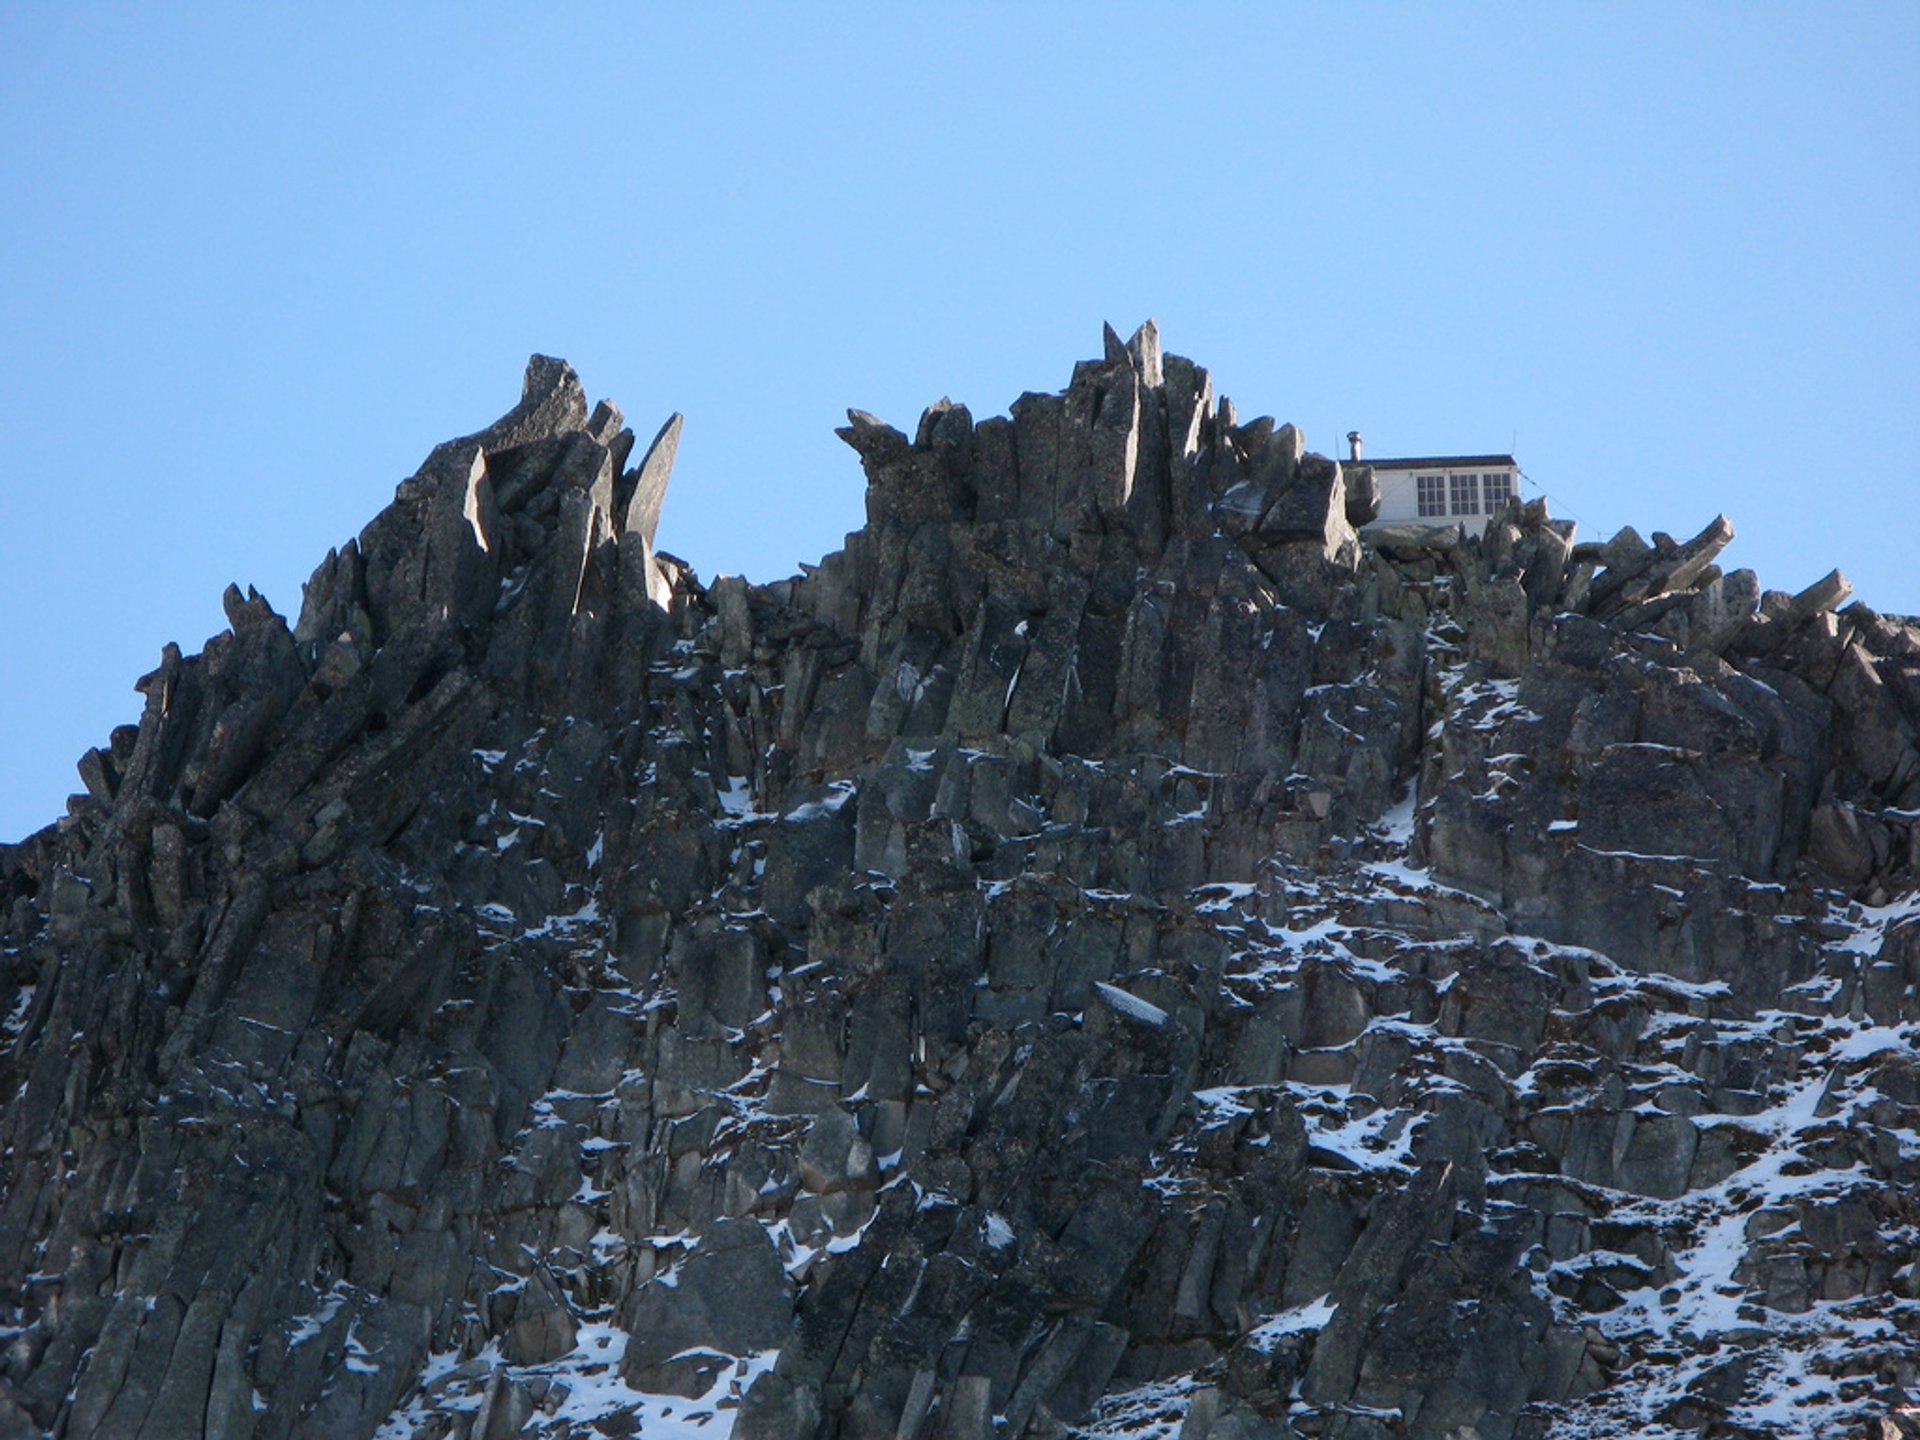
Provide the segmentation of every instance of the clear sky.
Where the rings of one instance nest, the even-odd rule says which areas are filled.
[[[832,430],[852,404],[907,427],[942,394],[994,415],[1026,389],[1059,389],[1101,333],[1157,316],[1166,347],[1206,364],[1243,415],[1273,413],[1329,454],[1357,427],[1374,455],[1516,450],[1530,479],[1592,539],[1629,524],[1686,538],[1724,510],[1740,531],[1725,560],[1795,590],[1839,564],[1876,608],[1920,613],[1920,299],[1920,5],[1062,5],[1048,6],[35,5],[0,9],[0,840],[57,818],[82,751],[140,712],[131,684],[173,639],[191,652],[222,627],[220,590],[251,583],[291,617],[314,563],[368,521],[437,441],[480,427],[513,403],[528,353],[561,354],[646,437],[674,409],[688,418],[659,542],[697,569],[773,580],[836,546],[862,520],[862,476]]]

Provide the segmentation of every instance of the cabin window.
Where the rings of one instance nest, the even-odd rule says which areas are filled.
[[[1497,513],[1514,494],[1514,477],[1511,472],[1487,474],[1483,476],[1483,498],[1486,511],[1490,514]]]
[[[1435,474],[1416,476],[1418,513],[1419,517],[1444,517],[1446,513],[1443,475]]]
[[[1449,476],[1450,498],[1450,513],[1457,516],[1464,515],[1469,516],[1479,514],[1478,495],[1478,475],[1474,473],[1456,473]]]

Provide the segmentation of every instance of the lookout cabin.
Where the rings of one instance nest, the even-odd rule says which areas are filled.
[[[1519,491],[1519,465],[1511,454],[1397,458],[1361,460],[1361,433],[1349,432],[1350,463],[1370,466],[1379,488],[1380,506],[1377,518],[1367,528],[1394,525],[1463,525],[1469,534],[1479,534]]]

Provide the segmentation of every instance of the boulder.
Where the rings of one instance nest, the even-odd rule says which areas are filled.
[[[736,1359],[777,1348],[785,1341],[791,1324],[793,1289],[767,1232],[755,1219],[719,1218],[707,1225],[689,1255],[673,1262],[634,1292],[623,1309],[623,1323],[630,1336],[620,1374],[634,1388],[693,1397],[706,1393],[715,1377]]]

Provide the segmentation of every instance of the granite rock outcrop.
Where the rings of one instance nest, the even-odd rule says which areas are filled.
[[[867,525],[793,579],[705,582],[654,543],[681,418],[647,446],[559,360],[534,357],[519,405],[485,431],[438,446],[371,525],[318,566],[294,621],[230,588],[227,631],[143,678],[144,714],[84,757],[69,815],[0,858],[0,1438],[638,1436],[698,1421],[746,1440],[982,1440],[1142,1434],[1189,1439],[1914,1434],[1920,1355],[1920,625],[1852,603],[1839,573],[1795,596],[1715,565],[1733,530],[1582,542],[1539,501],[1513,504],[1478,538],[1440,527],[1361,531],[1379,503],[1370,472],[1308,452],[1294,426],[1240,416],[1150,325],[991,419],[943,399],[908,434],[857,410],[841,432],[866,474]]]

